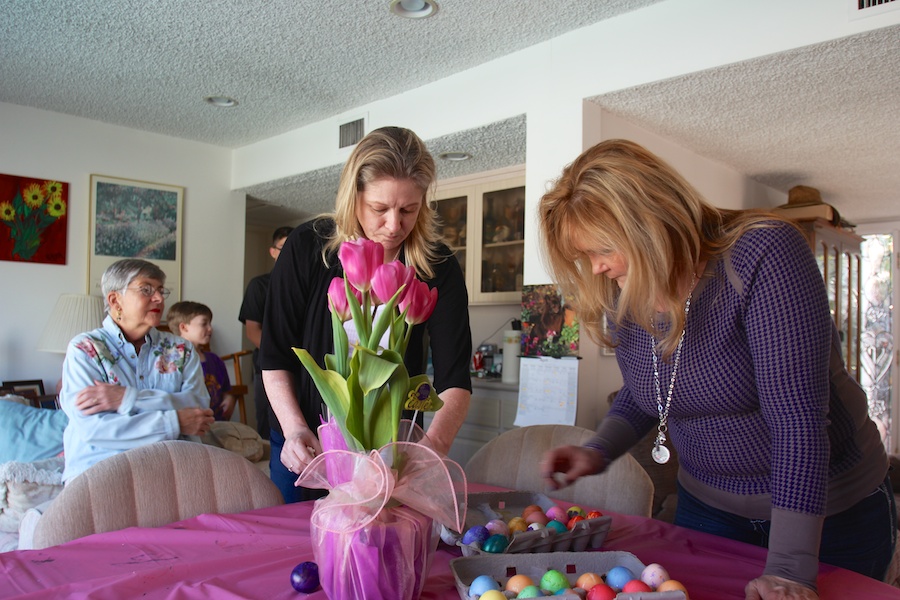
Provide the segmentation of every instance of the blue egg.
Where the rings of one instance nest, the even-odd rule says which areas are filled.
[[[564,533],[568,530],[565,524],[561,523],[562,522],[556,520],[552,520],[547,523],[546,528],[552,529],[558,533]]]
[[[621,590],[627,582],[636,578],[634,574],[628,568],[621,566],[616,566],[609,570],[606,575],[606,582],[608,585],[616,590]]]
[[[487,528],[481,525],[476,525],[466,531],[462,538],[462,543],[466,545],[476,543],[480,545],[484,543],[491,535]]]
[[[479,596],[490,590],[495,590],[500,591],[500,586],[494,579],[487,575],[478,575],[472,582],[469,587],[469,596]]]

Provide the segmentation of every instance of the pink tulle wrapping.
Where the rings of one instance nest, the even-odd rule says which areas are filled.
[[[311,534],[322,587],[331,600],[414,600],[419,597],[440,536],[440,524],[460,532],[465,521],[466,481],[462,467],[426,446],[420,429],[410,432],[423,443],[399,442],[365,454],[347,450],[339,429],[332,421],[319,427],[319,435],[325,452],[314,459],[302,472],[296,483],[307,487],[329,489],[329,495],[316,501],[311,518]]]

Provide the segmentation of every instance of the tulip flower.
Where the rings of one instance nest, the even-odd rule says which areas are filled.
[[[338,253],[345,275],[331,280],[327,293],[331,315],[334,353],[324,355],[324,366],[305,349],[293,348],[314,382],[346,442],[346,447],[356,451],[370,451],[397,441],[402,410],[413,393],[417,398],[416,410],[438,410],[442,403],[424,374],[410,377],[403,361],[413,326],[428,320],[435,308],[438,292],[415,278],[415,270],[396,261],[383,265],[384,251],[380,244],[365,239],[342,243]],[[351,347],[343,325],[350,318],[360,339]],[[381,336],[390,331],[388,348],[380,348]],[[426,399],[418,396],[424,383],[431,391]],[[384,306],[378,311],[372,310],[375,304]]]
[[[352,315],[345,289],[345,283],[343,278],[335,277],[329,286],[327,294],[329,299],[329,309],[338,316],[341,322],[345,322],[351,319]],[[362,303],[362,293],[354,288],[350,288],[356,297],[358,302]]]
[[[427,321],[433,312],[437,302],[438,293],[436,288],[430,289],[427,283],[419,280],[413,280],[408,290],[399,303],[399,309],[406,312],[406,322],[411,326]]]
[[[371,287],[373,277],[376,269],[384,263],[384,250],[382,244],[364,238],[354,241],[344,242],[340,247],[338,255],[348,281],[353,287],[362,292],[367,292]]]
[[[389,301],[400,288],[405,285],[406,287],[403,294],[400,298],[401,301],[409,289],[409,284],[415,277],[415,269],[412,267],[407,267],[398,261],[394,261],[390,263],[381,265],[376,270],[371,283],[374,296],[373,300],[376,305],[380,305]]]

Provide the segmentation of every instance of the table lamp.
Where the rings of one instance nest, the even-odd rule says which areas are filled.
[[[78,334],[98,328],[102,323],[105,315],[104,302],[101,297],[84,294],[61,294],[53,310],[37,345],[37,350],[56,353],[65,353],[69,342]]]

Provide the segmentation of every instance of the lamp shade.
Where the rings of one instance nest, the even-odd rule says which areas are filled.
[[[69,342],[78,334],[98,328],[102,323],[105,314],[104,301],[101,297],[82,294],[61,294],[52,312],[38,343],[37,349],[41,351],[60,353],[65,353]]]

